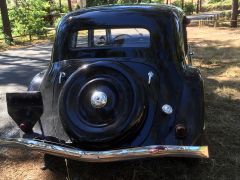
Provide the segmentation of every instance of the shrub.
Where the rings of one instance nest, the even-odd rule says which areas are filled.
[[[173,2],[172,5],[177,6],[175,7],[180,7],[181,9],[182,5],[180,0],[177,0]]]
[[[10,19],[12,24],[13,30],[15,34],[24,35],[42,34],[44,32],[44,28],[47,24],[47,23],[44,19],[48,13],[50,6],[49,2],[45,0],[19,0],[18,2],[18,6],[13,9],[15,10],[10,11]]]
[[[227,10],[231,10],[232,5],[227,5],[213,4],[206,4],[208,5],[203,5],[202,7],[202,11],[206,12],[209,11],[220,11]]]
[[[223,1],[221,0],[209,0],[208,4],[209,3],[217,3]]]
[[[183,10],[187,15],[192,14],[195,10],[196,8],[194,4],[190,2],[185,2],[184,5]],[[179,0],[177,0],[173,2],[172,5],[182,8],[182,2]]]
[[[222,10],[220,11],[225,10],[231,10],[232,4],[232,0],[211,0],[206,4],[204,4],[202,10],[205,11],[214,11],[218,10],[216,11]]]
[[[194,4],[190,2],[186,2],[184,5],[184,12],[188,15],[192,14],[196,9],[196,5],[195,7]]]
[[[137,0],[91,0],[87,1],[87,6],[92,6],[105,5],[109,3],[112,4],[120,4],[137,3]],[[163,0],[153,0],[150,2],[155,3],[162,3],[165,1]],[[148,3],[151,1],[149,0],[143,0],[140,2],[144,3]]]

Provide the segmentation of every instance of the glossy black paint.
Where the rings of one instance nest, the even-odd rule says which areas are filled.
[[[183,45],[182,47],[183,40],[179,31],[181,31],[181,27],[179,23],[183,21],[183,12],[172,6],[167,6],[163,5],[159,6],[155,6],[151,5],[147,6],[137,5],[139,6],[118,6],[94,8],[75,12],[67,15],[62,19],[58,26],[53,51],[52,62],[55,62],[67,59],[86,58],[130,57],[143,57],[148,58],[148,61],[163,61],[170,60],[176,62],[180,62],[184,60],[183,51]],[[151,48],[106,48],[108,47],[89,49],[85,48],[76,50],[69,48],[69,40],[73,33],[82,29],[124,28],[133,27],[144,28],[150,31],[151,35]]]
[[[187,50],[185,16],[180,10],[172,6],[158,5],[136,5],[134,6],[116,6],[92,8],[71,13],[62,18],[58,26],[52,56],[52,60],[47,71],[40,76],[43,80],[39,85],[35,77],[28,90],[39,90],[42,96],[44,111],[41,118],[44,135],[58,138],[66,141],[70,139],[74,145],[86,149],[108,149],[120,147],[127,147],[162,144],[169,145],[190,145],[194,144],[203,131],[204,119],[204,106],[203,83],[199,70],[186,65],[185,59]],[[74,32],[83,29],[111,28],[114,27],[122,28],[131,27],[141,27],[150,30],[151,48],[114,48],[104,47],[92,49],[88,48],[76,49],[69,48],[69,40]],[[95,133],[95,129],[88,126],[84,128],[80,121],[88,121],[93,124],[97,122],[101,124],[106,115],[99,114],[92,109],[89,104],[89,96],[87,92],[82,96],[79,92],[92,81],[112,95],[112,101],[117,101],[121,93],[113,91],[110,87],[118,87],[124,97],[120,102],[119,106],[112,104],[110,109],[117,112],[108,114],[112,115],[112,120],[106,122],[116,124],[109,131],[102,129],[101,134]],[[187,133],[185,137],[176,136],[176,128],[178,124],[185,126]],[[173,106],[173,113],[169,115],[163,113],[161,108],[165,103]],[[151,70],[154,74],[151,83],[148,83],[148,74]],[[34,132],[41,133],[39,123],[35,125]],[[59,83],[60,72],[66,73]],[[88,112],[86,116],[82,118],[82,111]],[[123,120],[127,120],[128,124],[124,125]],[[130,115],[134,108],[135,115]],[[88,86],[89,90],[96,86]],[[130,116],[120,114],[125,112]],[[87,120],[93,118],[94,122]],[[121,106],[126,106],[122,111]]]
[[[35,92],[17,93],[8,93],[6,94],[7,104],[8,113],[17,124],[25,133],[32,133],[32,129],[38,120],[39,121],[41,116],[43,112],[43,105],[41,93],[38,91],[33,91]]]
[[[65,83],[60,94],[59,101],[59,115],[64,127],[69,134],[71,134],[73,141],[83,145],[87,144],[91,144],[91,146],[109,146],[112,142],[117,143],[124,140],[141,126],[142,122],[145,117],[146,105],[144,91],[140,81],[135,78],[134,71],[120,63],[112,61],[102,61],[90,64],[87,68],[81,68],[75,71],[68,79]],[[92,106],[90,101],[91,95],[95,90],[102,91],[106,93],[108,97],[108,101],[105,107],[97,109]]]

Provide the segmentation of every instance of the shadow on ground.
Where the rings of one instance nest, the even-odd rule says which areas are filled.
[[[51,44],[45,44],[40,44],[33,46],[22,48],[0,52],[0,137],[9,137],[16,136],[20,133],[16,128],[15,124],[9,116],[7,112],[6,101],[6,92],[13,92],[26,91],[27,87],[31,81],[34,76],[41,71],[46,68],[50,58]]]
[[[46,44],[42,44],[44,45],[40,45],[26,48],[22,48],[15,50],[11,50],[3,52],[0,52],[0,86],[5,86],[9,84],[13,84],[27,86],[30,82],[34,75],[35,75],[41,71],[45,68],[46,68],[50,58],[51,46],[52,45]]]

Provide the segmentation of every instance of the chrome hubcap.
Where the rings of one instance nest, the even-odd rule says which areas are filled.
[[[107,103],[107,96],[104,92],[100,91],[96,91],[92,94],[91,99],[91,105],[95,108],[100,108],[104,107]]]

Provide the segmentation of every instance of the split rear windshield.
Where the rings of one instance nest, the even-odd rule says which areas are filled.
[[[150,33],[147,29],[141,28],[115,28],[111,29],[104,29],[84,30],[80,30],[74,33],[73,34],[71,41],[71,48],[75,49],[88,48],[95,48],[106,47],[111,48],[118,47],[145,48],[149,48],[150,46]]]

